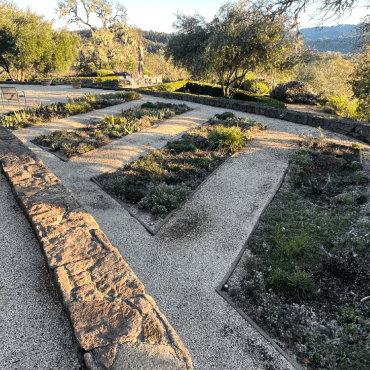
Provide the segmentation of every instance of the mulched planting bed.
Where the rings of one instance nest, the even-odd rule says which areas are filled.
[[[48,122],[52,120],[64,118],[75,115],[116,105],[129,101],[135,100],[140,98],[140,94],[132,91],[122,92],[114,94],[105,94],[101,95],[91,94],[86,94],[79,98],[72,99],[68,99],[68,103],[54,103],[50,105],[44,106],[41,103],[33,109],[26,109],[10,112],[0,116],[0,125],[14,130],[19,129],[37,124]]]
[[[169,142],[162,150],[155,150],[122,168],[91,179],[107,192],[121,202],[129,211],[135,217],[144,225],[149,232],[155,234],[168,218],[170,213],[179,208],[181,203],[190,196],[205,179],[232,155],[244,147],[254,133],[265,128],[262,124],[236,117],[232,113],[226,112],[212,118],[208,123],[200,128],[190,131],[182,136],[180,140]]]
[[[104,117],[102,121],[92,123],[82,128],[71,130],[59,130],[47,135],[41,135],[30,141],[49,150],[65,161],[74,156],[82,154],[98,148],[116,139],[150,127],[163,120],[188,111],[189,107],[184,104],[156,103],[149,102],[142,104],[140,108],[133,108],[122,111],[121,117],[112,115]]]
[[[369,171],[363,169],[360,151],[357,144],[346,146],[325,139],[322,134],[318,139],[308,135],[304,136],[299,149],[291,158],[290,167],[282,186],[262,217],[256,230],[249,240],[246,250],[229,281],[228,297],[265,331],[286,351],[306,369],[348,369],[368,370],[370,366],[370,216],[367,205],[369,190]]]

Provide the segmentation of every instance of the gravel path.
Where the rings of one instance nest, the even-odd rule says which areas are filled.
[[[29,224],[15,200],[5,177],[1,173],[0,178],[0,310],[0,370],[21,370],[41,369],[76,370],[80,368],[71,329],[45,265],[38,243]]]
[[[253,329],[216,293],[215,289],[226,273],[242,247],[266,203],[286,169],[289,156],[301,133],[317,133],[316,129],[266,117],[239,112],[234,112],[239,116],[256,120],[266,125],[268,130],[261,132],[242,153],[233,158],[205,183],[195,196],[178,211],[156,236],[152,236],[116,202],[92,182],[90,178],[134,160],[140,155],[164,146],[168,140],[174,140],[183,132],[204,122],[215,114],[226,110],[187,102],[193,110],[172,119],[150,130],[135,133],[66,163],[29,142],[33,137],[67,126],[70,122],[59,121],[14,132],[27,146],[31,148],[77,197],[97,221],[112,243],[116,247],[146,287],[147,292],[153,297],[190,352],[195,370],[206,370],[210,369],[231,370],[245,369],[262,370],[274,369],[281,370],[292,369],[291,365],[267,342]],[[125,107],[140,104],[145,101],[167,101],[162,99],[143,95],[141,102],[124,103]],[[198,226],[179,235],[178,229],[195,222]],[[326,136],[341,139],[345,138],[338,134],[324,132]],[[170,103],[183,103],[171,99]]]
[[[88,93],[95,94],[110,94],[112,91],[100,89],[91,89],[87,88],[81,89],[74,89],[70,84],[50,86],[34,85],[18,85],[0,84],[0,87],[8,87],[15,86],[18,91],[24,91],[25,93],[28,107],[32,107],[36,104],[42,103],[43,105],[47,105],[58,102],[67,102],[67,98],[76,98]],[[0,103],[0,114],[1,114],[15,110],[23,109],[24,107],[23,99],[22,98],[20,108],[18,102],[13,102],[4,106]]]

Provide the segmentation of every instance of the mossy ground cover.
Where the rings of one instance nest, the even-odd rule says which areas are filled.
[[[101,109],[128,101],[139,99],[140,95],[139,93],[129,91],[127,92],[121,92],[114,94],[106,94],[102,95],[90,94],[83,95],[81,98],[69,99],[67,103],[54,103],[50,105],[44,105],[40,104],[34,108],[30,109],[24,109],[7,113],[0,116],[0,125],[14,130],[46,122],[53,120],[67,117],[95,110]]]
[[[42,135],[37,137],[32,140],[35,144],[46,147],[51,151],[56,152],[63,157],[68,158],[72,156],[85,153],[98,148],[116,139],[150,127],[156,123],[167,118],[175,116],[177,114],[182,114],[190,109],[184,104],[176,105],[177,104],[157,103],[146,102],[139,108],[132,108],[127,110],[123,110],[121,116],[115,116],[113,115],[105,116],[101,122],[89,124],[85,127],[73,130],[59,130],[47,135]]]
[[[369,175],[360,162],[359,151],[354,148],[333,143],[322,137],[305,136],[300,148],[291,160],[290,169],[281,189],[268,208],[248,245],[248,257],[243,260],[244,266],[239,286],[232,287],[228,294],[249,316],[287,350],[295,355],[298,361],[309,369],[351,369],[364,370],[370,368],[370,300],[361,301],[370,294],[370,221],[367,210]]]
[[[163,218],[173,210],[179,207],[181,202],[185,200],[210,174],[233,154],[243,148],[255,132],[264,128],[264,126],[256,122],[235,117],[233,113],[225,112],[212,118],[206,125],[188,132],[178,140],[170,142],[161,150],[155,150],[118,170],[98,177],[96,180],[103,189],[127,204],[133,205],[150,216],[153,221]]]

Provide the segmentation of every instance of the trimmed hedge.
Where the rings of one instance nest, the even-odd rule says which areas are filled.
[[[205,83],[201,83],[192,81],[178,81],[176,82],[141,88],[144,90],[160,91],[173,92],[179,92],[184,93],[188,92],[193,95],[201,95],[207,97],[213,97],[225,99],[223,97],[222,88],[218,85],[213,85]],[[232,100],[245,101],[260,105],[270,106],[278,108],[286,109],[285,104],[274,99],[261,95],[248,92],[242,90],[236,93],[235,93]],[[234,88],[230,90],[235,91]]]
[[[158,91],[173,92],[177,92],[181,90],[183,91],[184,86],[189,82],[187,81],[178,81],[176,82],[166,83],[164,84],[152,86],[142,87],[142,89],[147,90]]]
[[[114,76],[114,72],[113,70],[101,69],[99,70],[93,71],[85,73],[81,73],[80,72],[79,77],[101,77]]]

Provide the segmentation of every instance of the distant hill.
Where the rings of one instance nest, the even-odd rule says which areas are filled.
[[[317,28],[304,28],[300,30],[301,33],[306,45],[313,47],[319,52],[328,52],[326,51],[340,52],[344,54],[352,53],[353,48],[354,44],[358,41],[358,35],[356,25],[350,24],[345,25],[331,26],[327,27]]]
[[[164,33],[165,32],[147,31],[142,31],[143,41],[143,43],[148,52],[155,53],[159,51],[157,50],[164,49],[169,40],[172,36],[172,34]]]
[[[305,28],[299,29],[304,39],[311,40],[316,40],[324,38],[332,39],[342,37],[352,36],[357,34],[356,25],[349,24],[345,25],[332,26],[319,28]]]

